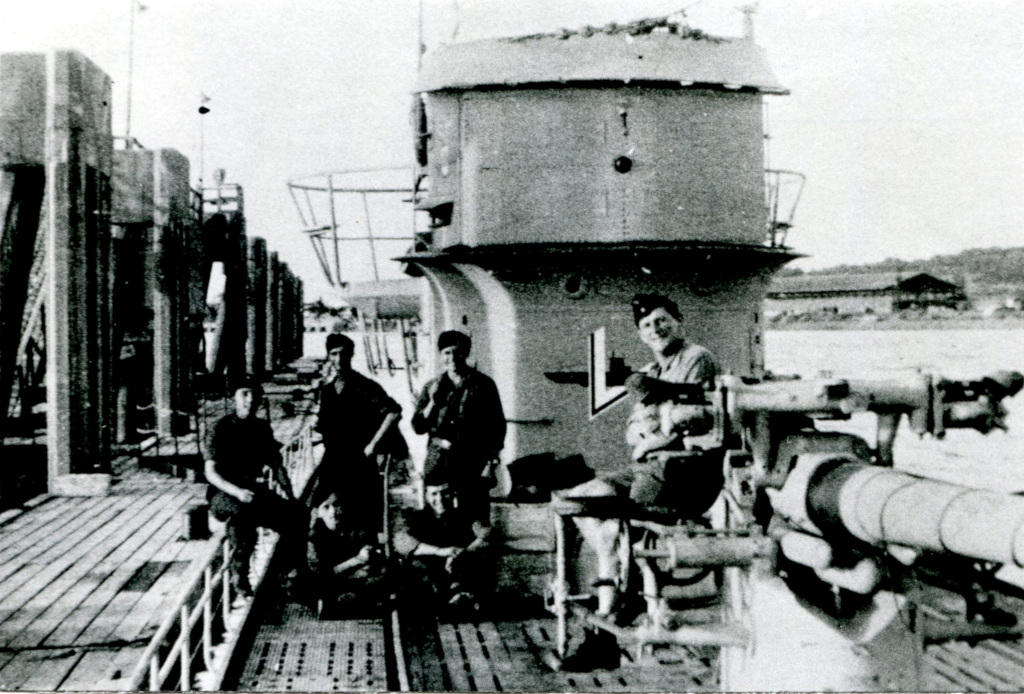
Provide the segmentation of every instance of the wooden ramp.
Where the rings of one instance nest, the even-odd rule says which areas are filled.
[[[120,678],[126,677],[165,616],[192,561],[204,551],[207,541],[182,541],[184,507],[205,498],[206,484],[191,483],[151,472],[137,471],[125,475],[105,497],[53,497],[3,523],[0,533],[0,690],[117,690]]]

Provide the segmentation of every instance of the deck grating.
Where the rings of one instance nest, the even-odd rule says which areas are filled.
[[[646,659],[643,666],[623,657],[623,666],[615,670],[590,673],[558,673],[548,670],[541,662],[543,651],[552,648],[553,620],[542,619],[517,622],[439,623],[435,630],[440,668],[445,675],[444,689],[451,691],[512,692],[543,691],[691,691],[715,689],[716,679],[713,668],[716,659],[709,649],[671,648],[671,658],[661,662],[657,652]],[[414,689],[437,691],[437,680],[431,681],[427,675],[429,664],[417,660],[429,657],[429,648],[424,646],[424,637],[433,630],[410,624],[406,629],[405,639]]]
[[[295,604],[289,604],[281,624],[263,624],[257,634],[239,682],[239,688],[246,691],[376,691],[387,689],[387,674],[384,625],[379,620],[319,620],[307,609]]]

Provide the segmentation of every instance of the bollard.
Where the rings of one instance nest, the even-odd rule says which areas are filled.
[[[189,504],[184,510],[183,519],[183,530],[181,539],[186,541],[195,540],[203,540],[208,539],[211,535],[208,517],[209,505],[203,502]]]

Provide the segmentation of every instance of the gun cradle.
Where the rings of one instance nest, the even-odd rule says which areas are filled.
[[[1020,391],[1024,376],[1002,372],[976,381],[950,381],[921,374],[899,379],[866,381],[838,379],[749,381],[726,376],[709,393],[633,377],[628,384],[646,408],[657,408],[658,417],[643,417],[651,432],[631,420],[628,439],[644,456],[687,455],[694,451],[723,451],[725,487],[709,529],[693,525],[662,525],[622,515],[628,510],[598,499],[567,499],[555,505],[558,573],[552,590],[552,609],[559,618],[559,657],[565,654],[565,620],[569,610],[584,610],[584,596],[570,595],[565,570],[565,519],[573,515],[622,520],[623,543],[644,574],[649,618],[634,628],[623,627],[592,614],[586,617],[592,626],[612,632],[621,643],[647,648],[657,644],[715,644],[721,646],[721,687],[725,690],[911,690],[919,687],[924,645],[934,640],[982,638],[1022,633],[1013,617],[999,609],[987,588],[996,565],[1024,566],[1024,498],[911,475],[893,468],[893,443],[904,415],[915,433],[941,438],[948,428],[971,428],[983,433],[1002,426],[1002,400]],[[706,614],[666,613],[668,604],[711,575],[718,590],[721,620],[708,622]],[[878,416],[877,447],[852,434],[815,429],[815,419],[842,420],[859,411]],[[936,620],[929,602],[938,590],[933,563],[939,562],[944,590],[958,593],[965,608],[959,618]],[[643,541],[630,540],[630,528],[645,531]],[[648,585],[654,576],[665,585]]]
[[[730,522],[738,527],[758,524],[778,543],[779,552],[774,572],[745,571],[745,595],[756,641],[769,647],[723,660],[723,686],[738,689],[917,689],[924,645],[937,640],[982,638],[1022,633],[1013,616],[998,608],[991,594],[980,588],[1000,564],[1024,565],[1024,498],[915,476],[892,469],[892,447],[901,416],[907,415],[913,432],[941,437],[947,428],[972,428],[984,434],[1002,425],[1002,400],[1020,391],[1021,375],[1001,373],[978,381],[948,381],[923,375],[892,381],[827,380],[748,383],[723,378],[728,416],[744,444],[726,455],[727,496],[734,500]],[[875,450],[853,435],[813,430],[813,419],[842,419],[855,411],[878,414],[880,436]],[[942,590],[959,593],[964,609],[959,616],[937,618],[929,602],[937,596],[934,565],[946,566]],[[813,665],[828,660],[833,681]],[[780,662],[785,662],[785,675],[778,679]]]

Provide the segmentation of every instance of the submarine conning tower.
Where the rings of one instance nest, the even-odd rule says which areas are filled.
[[[662,292],[678,302],[687,338],[711,349],[727,373],[757,377],[763,370],[761,306],[771,274],[796,255],[774,241],[766,186],[762,95],[787,93],[772,74],[763,50],[748,39],[718,39],[687,27],[664,25],[635,31],[613,26],[599,31],[485,40],[441,46],[423,57],[414,112],[419,128],[416,208],[429,214],[430,226],[419,233],[415,252],[403,259],[428,277],[430,294],[424,318],[434,335],[451,328],[471,334],[475,363],[497,382],[509,424],[503,463],[545,454],[561,460],[581,453],[590,467],[604,468],[627,460],[623,377],[651,361],[651,353],[638,339],[629,303],[636,292]]]

